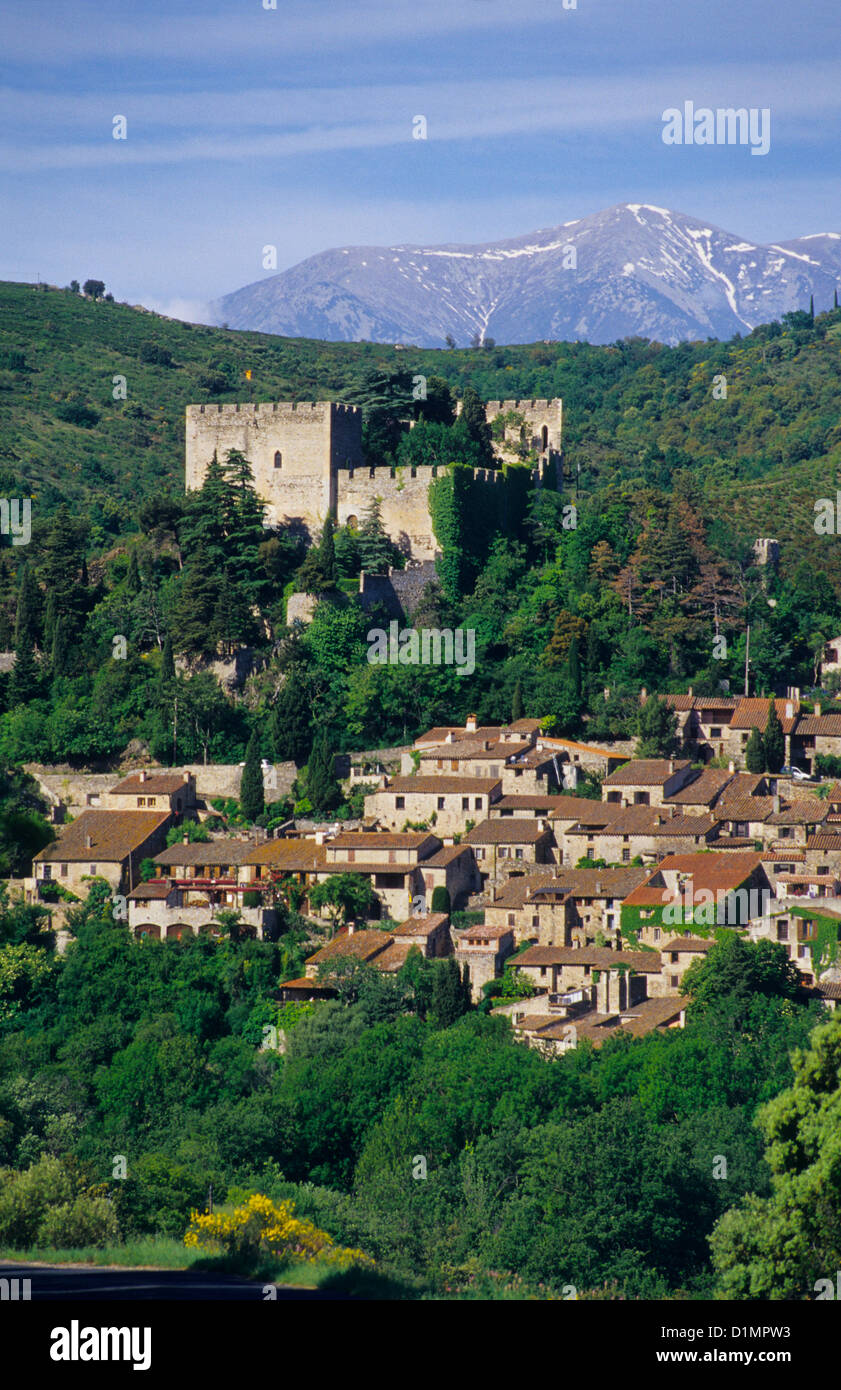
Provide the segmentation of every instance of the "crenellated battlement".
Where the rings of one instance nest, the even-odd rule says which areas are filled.
[[[361,407],[336,402],[314,401],[309,402],[299,401],[295,402],[254,403],[215,403],[187,406],[186,411],[188,419],[194,418],[224,416],[241,416],[274,419],[294,416],[299,419],[308,416],[322,420],[329,418],[362,418]]]

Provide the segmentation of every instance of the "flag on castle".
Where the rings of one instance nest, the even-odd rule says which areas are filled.
[[[252,377],[252,369],[246,369],[245,374],[246,379],[250,381]]]

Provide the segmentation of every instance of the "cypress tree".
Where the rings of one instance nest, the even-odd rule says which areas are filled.
[[[334,532],[335,528],[335,520],[332,513],[328,513],[322,528],[319,550],[319,557],[321,569],[326,585],[332,587],[336,580],[336,566]]]
[[[486,464],[493,464],[494,458],[491,442],[491,430],[487,422],[485,406],[475,389],[469,386],[464,389],[462,401],[462,409],[459,417],[467,428],[471,437],[480,447]]]
[[[25,637],[15,648],[16,657],[9,681],[9,696],[11,706],[27,703],[38,696],[41,690],[41,673],[35,657],[34,646],[29,637]]]
[[[756,774],[764,772],[765,768],[765,755],[762,737],[757,727],[753,726],[745,751],[745,764],[747,771]]]
[[[248,742],[241,781],[239,798],[243,817],[252,822],[265,811],[265,806],[260,751],[260,742],[256,728],[252,732]]]
[[[769,713],[763,740],[764,760],[765,766],[763,770],[767,770],[772,773],[777,773],[783,765],[785,754],[785,738],[773,697],[769,703]]]
[[[334,771],[334,756],[326,730],[320,729],[315,739],[306,772],[306,793],[313,807],[320,812],[325,812],[334,808],[341,801],[341,793]]]
[[[574,635],[569,649],[566,666],[566,674],[571,693],[576,701],[580,702],[582,697],[582,678],[578,639]]]
[[[129,564],[126,579],[126,586],[128,593],[134,596],[139,595],[141,588],[141,580],[138,562],[137,550],[133,549],[130,556]]]
[[[809,316],[813,324],[814,322],[815,315],[814,308],[814,295],[811,293],[810,298]]]
[[[272,714],[270,728],[275,760],[279,762],[292,761],[300,768],[307,760],[312,748],[311,719],[311,709],[306,687],[300,670],[292,666],[287,673],[285,682],[278,694]]]
[[[41,596],[30,565],[27,563],[23,568],[17,602],[14,641],[16,646],[27,638],[31,643],[36,644],[41,633],[40,615],[41,611]]]
[[[838,309],[839,305],[838,304],[838,291],[836,286],[834,293],[834,309]]]
[[[65,636],[65,624],[62,618],[57,616],[54,623],[52,637],[50,656],[50,670],[52,679],[67,674],[68,662],[68,647]]]
[[[450,957],[436,964],[433,982],[430,1014],[437,1028],[450,1027],[465,1011],[464,988],[458,965],[454,957]]]
[[[515,723],[523,718],[524,709],[522,695],[522,689],[520,680],[518,679],[515,685],[512,700],[511,718],[513,723]]]

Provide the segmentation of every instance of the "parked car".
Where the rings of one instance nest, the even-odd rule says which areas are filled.
[[[804,781],[813,781],[812,777],[807,773],[794,765],[789,767],[783,767],[778,775],[784,777],[788,777],[795,781],[801,782]]]

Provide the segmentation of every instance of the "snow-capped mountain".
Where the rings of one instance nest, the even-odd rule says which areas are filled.
[[[841,234],[828,232],[770,245],[755,244],[695,217],[644,204],[622,204],[582,219],[508,240],[477,245],[350,247],[330,250],[225,296],[213,305],[215,321],[236,328],[333,340],[367,340],[441,347],[448,333],[463,347],[477,334],[507,344],[546,339],[608,343],[631,334],[668,343],[710,337],[727,338],[795,309],[808,309],[811,294],[817,310],[830,307],[841,278]]]

